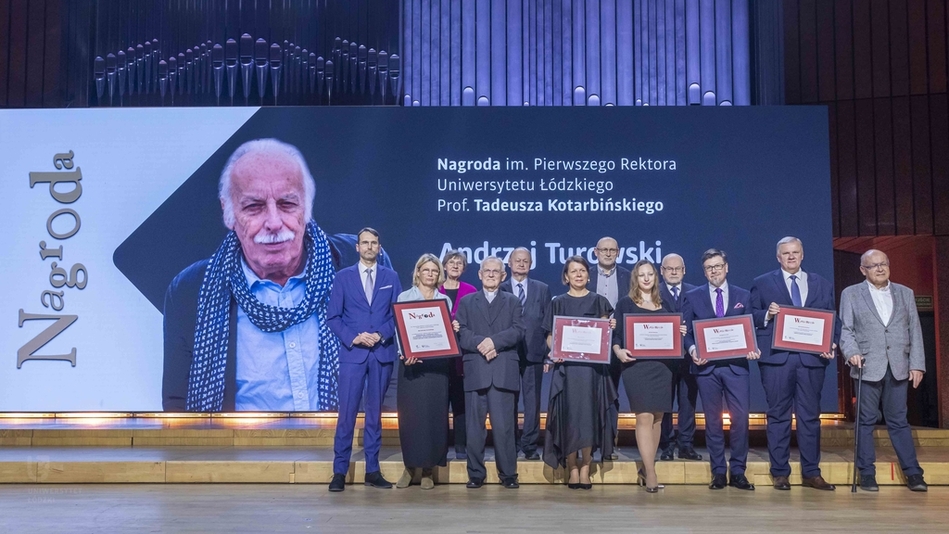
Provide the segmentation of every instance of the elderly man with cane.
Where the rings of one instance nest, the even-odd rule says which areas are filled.
[[[842,327],[840,346],[851,367],[851,377],[857,379],[858,419],[855,429],[855,469],[860,472],[859,485],[864,491],[879,491],[875,475],[875,455],[872,432],[882,409],[889,435],[910,490],[924,492],[928,488],[916,456],[911,429],[907,421],[907,388],[910,381],[915,389],[921,382],[925,369],[922,334],[913,291],[907,287],[890,281],[890,264],[887,255],[877,250],[870,250],[862,255],[860,269],[867,281],[845,288],[841,295],[840,316]]]

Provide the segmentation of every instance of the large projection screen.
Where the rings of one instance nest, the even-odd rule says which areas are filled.
[[[750,289],[753,277],[778,268],[774,244],[785,235],[799,236],[805,247],[804,269],[833,280],[827,111],[820,107],[657,108],[244,108],[61,110],[0,110],[0,170],[6,207],[0,214],[7,236],[0,268],[6,287],[0,329],[0,411],[158,411],[162,410],[163,302],[170,281],[188,265],[212,255],[226,234],[217,192],[219,175],[229,155],[245,140],[274,137],[300,148],[316,181],[313,218],[340,246],[339,263],[354,263],[357,257],[346,245],[346,236],[367,225],[380,230],[382,245],[407,288],[416,259],[426,251],[440,256],[452,247],[467,252],[472,263],[463,278],[476,285],[476,263],[491,253],[505,258],[513,247],[527,246],[535,260],[531,276],[548,283],[554,296],[566,291],[559,278],[564,258],[579,253],[594,261],[593,249],[600,236],[615,236],[621,249],[620,263],[627,267],[644,258],[657,262],[673,251],[685,257],[687,283],[705,283],[699,257],[712,246],[729,253],[729,283]],[[836,365],[828,365],[821,410],[837,413]],[[751,377],[753,413],[767,408],[755,365]]]

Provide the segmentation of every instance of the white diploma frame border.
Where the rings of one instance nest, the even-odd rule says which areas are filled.
[[[640,359],[666,359],[683,357],[682,344],[682,336],[680,332],[680,326],[682,322],[682,313],[643,313],[641,314],[624,314],[624,346],[630,353],[633,358]],[[672,348],[667,349],[657,348],[644,348],[642,343],[636,346],[637,325],[640,329],[645,329],[645,325],[653,325],[660,324],[666,328],[671,327],[672,335]]]
[[[429,359],[457,357],[461,355],[456,337],[452,325],[451,314],[446,300],[442,299],[400,302],[393,304],[394,316],[402,354],[406,358]],[[414,310],[425,310],[425,313],[434,313],[435,316],[424,317],[424,324],[422,329],[406,323],[406,315]],[[419,336],[424,334],[432,337],[432,344],[437,347],[431,350],[419,350]]]
[[[609,364],[611,357],[611,348],[612,332],[609,319],[581,317],[554,316],[553,324],[551,358],[555,360],[562,360],[574,362]],[[564,331],[569,328],[591,329],[596,328],[600,329],[598,340],[598,351],[566,351],[561,349],[563,342],[569,340],[564,338]]]
[[[772,349],[783,351],[819,354],[830,352],[833,344],[833,335],[836,318],[835,312],[827,310],[787,306],[781,306],[779,314],[771,319],[774,323],[772,343]],[[800,327],[800,332],[786,332],[786,324],[788,320],[792,321],[797,320]],[[801,342],[806,338],[815,335],[820,335],[820,343],[806,342]],[[787,339],[791,337],[802,337],[801,341]],[[819,334],[816,330],[821,330]]]
[[[711,361],[740,358],[746,358],[748,353],[758,349],[752,314],[743,314],[741,315],[693,321],[693,329],[696,348],[699,358]],[[710,334],[714,337],[714,329],[719,328],[740,326],[744,339],[744,346],[741,348],[713,351],[708,347],[706,342],[708,330],[713,330]]]

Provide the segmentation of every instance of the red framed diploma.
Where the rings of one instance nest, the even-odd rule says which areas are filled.
[[[737,358],[746,358],[748,353],[757,350],[757,345],[752,315],[748,314],[734,316],[693,321],[693,331],[698,357],[710,361]]]
[[[680,330],[682,318],[681,314],[663,313],[648,313],[646,314],[625,314],[623,318],[624,322],[625,347],[634,359],[645,359],[682,358],[682,337]]]
[[[833,311],[799,307],[781,306],[779,314],[771,319],[774,323],[772,349],[819,354],[831,351],[835,316]]]
[[[446,300],[442,299],[400,302],[393,304],[396,329],[402,354],[407,358],[424,359],[442,358],[460,356],[459,346],[451,322],[451,316]]]
[[[553,323],[551,359],[606,364],[610,363],[612,332],[609,319],[590,318],[559,316],[554,316]]]

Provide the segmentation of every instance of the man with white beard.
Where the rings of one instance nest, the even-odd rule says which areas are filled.
[[[165,296],[163,401],[164,411],[312,411],[336,409],[339,342],[327,326],[327,305],[335,274],[330,241],[311,218],[315,184],[303,157],[295,147],[274,139],[260,139],[243,143],[230,157],[219,180],[219,196],[225,225],[230,231],[212,257],[187,267],[171,283]]]

